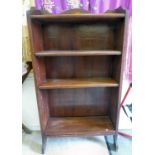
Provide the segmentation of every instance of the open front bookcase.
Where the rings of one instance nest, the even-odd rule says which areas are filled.
[[[32,50],[32,60],[35,78],[36,93],[42,134],[42,153],[44,153],[47,137],[60,136],[69,136],[114,135],[114,145],[117,146],[117,136],[119,115],[118,106],[120,103],[124,60],[125,54],[124,50],[126,37],[126,13],[122,10],[118,10],[101,14],[91,14],[82,10],[76,9],[74,10],[66,11],[65,13],[55,15],[42,13],[40,10],[31,10],[27,12],[29,30],[31,38]]]

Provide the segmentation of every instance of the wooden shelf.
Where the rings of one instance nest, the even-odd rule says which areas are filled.
[[[114,129],[111,120],[106,116],[98,116],[94,117],[68,117],[50,118],[48,121],[46,128],[46,134],[49,136],[70,136],[87,135],[97,135],[106,134],[110,134],[114,133]]]
[[[44,51],[36,52],[35,55],[39,57],[43,57],[56,56],[89,56],[93,55],[91,56],[96,55],[121,55],[121,51],[117,51],[105,50],[54,50],[52,51]]]
[[[96,78],[97,79],[93,78],[89,78],[91,79],[52,79],[48,80],[40,85],[39,88],[42,89],[55,89],[60,88],[58,89],[65,88],[80,88],[97,87],[118,87],[118,83],[114,80],[110,79]]]
[[[99,19],[113,19],[124,18],[125,16],[125,14],[123,13],[110,13],[98,14],[94,14],[84,13],[86,14],[82,13],[84,14],[57,14],[51,15],[53,14],[36,15],[30,15],[30,18],[33,19],[41,21],[62,21],[60,20],[67,21],[73,21],[78,19],[79,20],[83,19],[87,20],[92,19],[90,20],[96,19],[94,20]]]

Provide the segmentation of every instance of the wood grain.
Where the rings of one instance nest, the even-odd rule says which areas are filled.
[[[114,129],[110,120],[109,117],[105,116],[100,116],[96,117],[73,117],[57,118],[53,118],[49,119],[46,130],[46,134],[49,136],[68,136],[89,135],[95,135],[106,134],[110,134],[114,133]]]
[[[46,79],[76,79],[99,78],[112,78],[112,74],[113,70],[112,68],[113,60],[112,58],[115,57],[121,57],[119,56],[75,56],[60,56],[58,57],[46,57],[44,58],[46,62]]]
[[[125,16],[125,14],[123,13],[112,13],[96,14],[85,13],[83,14],[53,14],[37,15],[32,15],[29,17],[33,20],[37,20],[42,22],[53,21],[51,22],[55,21],[54,22],[58,21],[56,22],[65,21],[72,21],[87,20],[85,21],[97,19],[99,20],[100,18],[100,20],[105,19],[117,19],[124,18]]]
[[[99,87],[93,88],[95,87],[91,88],[82,88],[74,89],[76,88],[65,89],[67,88],[61,89],[57,89],[45,90],[43,91],[48,91],[49,101],[50,116],[53,117],[66,117],[87,116],[98,116],[109,115],[109,106],[111,102],[111,90],[115,88],[111,87],[103,87],[97,88]]]
[[[41,89],[56,89],[60,88],[58,89],[65,88],[80,88],[97,87],[118,87],[119,84],[114,80],[110,79],[106,79],[98,78],[100,79],[91,78],[89,79],[53,79],[47,80],[47,81],[42,83],[39,87]]]
[[[120,30],[119,31],[120,27],[119,25],[123,24],[123,19],[119,21],[102,21],[104,22],[99,21],[93,22],[94,21],[86,22],[84,21],[76,23],[71,22],[71,23],[66,22],[62,23],[56,23],[58,22],[53,23],[49,22],[42,24],[42,29],[44,41],[44,50],[53,50],[57,51],[62,50],[88,50],[93,51],[91,50],[97,51],[101,50],[112,51],[117,50],[115,51],[120,51],[120,47],[116,46],[117,40],[116,35],[119,34]]]

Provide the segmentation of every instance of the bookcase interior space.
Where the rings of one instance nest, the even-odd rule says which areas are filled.
[[[85,22],[87,21],[75,22],[71,22],[73,21],[67,22],[47,22],[43,23],[36,21],[38,20],[33,19],[33,23],[38,24],[38,29],[41,33],[40,37],[44,39],[42,43],[45,51],[48,50],[122,50],[123,31],[124,25],[124,18],[119,19],[99,21],[91,21]]]

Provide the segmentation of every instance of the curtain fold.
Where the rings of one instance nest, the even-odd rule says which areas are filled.
[[[75,8],[80,8],[88,11],[92,13],[102,13],[108,10],[111,10],[116,9],[120,7],[124,8],[128,10],[130,15],[131,15],[132,4],[132,0],[35,0],[35,4],[37,9],[39,9],[43,8],[51,13],[62,13],[64,11]]]

